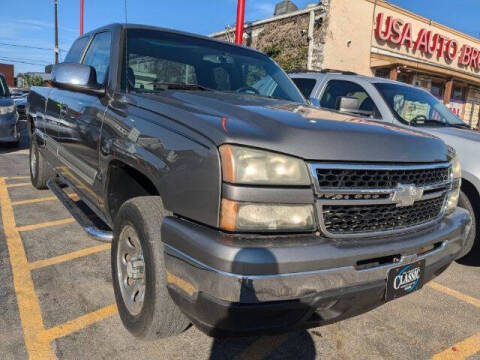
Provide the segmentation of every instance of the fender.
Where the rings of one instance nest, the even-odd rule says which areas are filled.
[[[100,169],[105,179],[103,186],[105,213],[110,214],[108,206],[109,172],[112,163],[118,161],[138,171],[153,184],[161,197],[166,209],[180,216],[191,219],[210,226],[218,227],[218,220],[221,186],[220,158],[217,148],[213,146],[207,146],[190,134],[184,134],[189,129],[177,129],[161,126],[171,122],[149,111],[148,116],[156,116],[161,125],[147,120],[133,106],[129,106],[129,116],[122,119],[117,113],[114,118],[107,110],[102,131],[102,140],[100,146]]]

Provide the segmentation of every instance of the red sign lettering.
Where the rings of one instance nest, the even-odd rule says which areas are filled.
[[[455,60],[458,55],[458,62],[459,66],[470,67],[476,70],[480,69],[480,49],[464,44],[461,48],[456,40],[447,37],[438,33],[434,33],[424,28],[421,28],[414,41],[412,33],[412,24],[403,22],[403,20],[389,16],[385,17],[384,13],[378,13],[376,21],[375,36],[381,41],[389,42],[393,44],[401,46],[405,45],[408,49],[413,47],[413,52],[420,52],[424,54],[433,55],[435,54],[437,58],[443,57],[446,61],[451,62]],[[460,49],[460,56],[458,54]]]

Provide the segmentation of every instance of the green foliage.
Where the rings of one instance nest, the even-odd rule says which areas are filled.
[[[25,74],[24,77],[24,87],[41,86],[45,85],[44,84],[44,80],[39,76],[36,76],[28,74]]]
[[[279,44],[273,44],[264,48],[263,51],[269,56],[275,60],[286,72],[305,68],[308,58],[308,46],[299,44],[298,46],[289,48],[283,46]]]

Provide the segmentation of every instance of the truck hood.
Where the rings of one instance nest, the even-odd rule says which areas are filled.
[[[210,139],[217,146],[227,143],[238,144],[271,150],[296,156],[308,160],[331,161],[384,162],[406,163],[439,162],[448,160],[448,148],[442,141],[430,135],[380,122],[368,121],[339,113],[322,110],[306,105],[256,96],[224,93],[220,92],[202,92],[172,91],[168,90],[157,95],[129,95],[129,102],[133,105],[140,107],[179,122]]]

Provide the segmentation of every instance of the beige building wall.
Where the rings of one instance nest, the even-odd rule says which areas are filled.
[[[363,75],[372,76],[372,71],[370,65],[370,56],[371,38],[373,27],[373,16],[374,4],[365,0],[330,0],[330,8],[326,20],[324,37],[323,41],[325,42],[323,63],[321,67],[325,69],[333,69],[347,71],[352,71]]]

